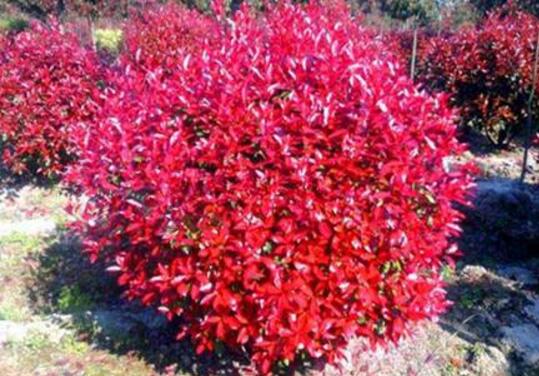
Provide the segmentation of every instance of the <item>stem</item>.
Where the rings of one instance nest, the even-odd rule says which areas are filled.
[[[532,85],[527,107],[528,115],[526,126],[525,143],[525,147],[522,167],[520,181],[521,185],[524,182],[527,170],[528,156],[529,154],[530,144],[533,113],[532,115],[532,107],[535,94],[535,88],[537,80],[538,69],[539,53],[539,32],[537,37],[534,60],[533,76],[532,81]]]

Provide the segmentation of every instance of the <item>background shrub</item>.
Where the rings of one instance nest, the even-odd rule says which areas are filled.
[[[378,1],[381,11],[389,15],[393,18],[404,20],[412,18],[423,24],[431,23],[439,17],[440,7],[436,1],[424,0],[381,0],[383,1]]]
[[[179,338],[187,335],[196,343],[198,352],[211,351],[220,343],[234,349],[248,349],[259,370],[266,372],[279,361],[293,361],[299,353],[334,361],[352,335],[364,336],[374,343],[398,339],[413,322],[438,316],[448,306],[439,269],[457,253],[449,238],[459,233],[460,214],[451,206],[454,201],[464,202],[470,178],[465,169],[454,166],[452,172],[444,167],[447,158],[464,150],[455,138],[454,117],[442,96],[432,97],[414,87],[380,41],[358,26],[342,2],[334,1],[331,6],[278,4],[259,16],[244,8],[227,21],[169,8],[150,15],[167,21],[146,23],[139,39],[127,31],[127,63],[105,105],[103,118],[93,127],[79,128],[80,162],[70,168],[69,179],[88,200],[77,212],[81,219],[74,226],[84,234],[86,250],[93,259],[101,257],[112,262],[128,297],[159,308],[169,317],[182,316]],[[177,33],[185,24],[207,25],[203,34]],[[169,34],[161,25],[173,25]]]
[[[99,86],[103,84],[102,70],[93,52],[81,47],[77,38],[54,22],[49,27],[35,22],[29,30],[5,39],[2,45],[0,63],[0,132],[3,143],[3,161],[17,173],[32,170],[44,175],[51,175],[62,171],[64,164],[75,155],[69,141],[69,135],[73,126],[93,120],[99,108]]]
[[[195,10],[191,10],[179,5],[170,4],[163,7],[148,9],[143,12],[136,12],[126,25],[124,30],[125,38],[125,52],[123,56],[123,63],[132,65],[136,69],[151,70],[162,68],[168,71],[176,66],[181,57],[185,56],[187,52],[199,48],[199,41],[208,40],[214,40],[220,36],[211,33],[220,33],[209,17],[203,17]]]
[[[58,9],[58,0],[8,0],[8,2],[13,4],[21,10],[36,17],[46,18],[47,15],[57,11]]]
[[[452,103],[460,109],[462,122],[484,130],[491,141],[499,145],[505,145],[518,132],[524,127],[527,111],[527,102],[531,88],[533,64],[539,26],[539,19],[532,15],[511,9],[502,9],[493,13],[478,26],[465,28],[449,34],[427,40],[420,56],[420,79],[428,88],[452,93]],[[533,110],[535,114],[539,114],[536,100]]]
[[[501,7],[509,5],[518,7],[520,9],[534,14],[539,16],[539,3],[534,0],[471,0],[470,3],[476,8],[479,13],[483,15],[491,11],[493,11]]]

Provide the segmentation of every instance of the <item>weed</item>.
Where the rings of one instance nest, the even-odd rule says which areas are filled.
[[[79,312],[89,309],[93,304],[93,302],[90,296],[83,292],[81,290],[78,286],[65,286],[61,288],[58,299],[57,304],[60,311],[68,313]]]

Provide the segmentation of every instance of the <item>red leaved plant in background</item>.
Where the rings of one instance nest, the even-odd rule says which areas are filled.
[[[460,109],[463,124],[470,124],[484,130],[486,134],[493,143],[503,146],[509,142],[514,135],[524,128],[527,116],[527,102],[531,87],[535,48],[539,29],[539,19],[532,15],[509,8],[504,8],[490,14],[479,26],[461,29],[452,34],[429,39],[419,58],[419,75],[418,80],[431,89],[444,91],[451,94],[453,104]],[[534,113],[539,114],[537,101],[533,108]]]
[[[212,20],[206,17],[201,17],[196,10],[190,10],[183,6],[171,4],[165,7],[159,7],[146,9],[142,12],[133,11],[132,16],[126,24],[124,31],[125,38],[123,60],[123,64],[133,64],[134,69],[151,70],[162,68],[167,71],[174,68],[178,63],[180,57],[185,55],[187,50],[192,50],[198,47],[197,41],[207,39],[206,44],[220,35],[211,34],[217,31],[212,26]]]
[[[332,362],[341,356],[343,348],[352,336],[366,337],[374,344],[397,340],[413,322],[438,317],[448,306],[439,269],[458,253],[450,238],[459,234],[460,213],[452,207],[454,202],[464,203],[472,180],[466,167],[449,166],[448,158],[464,151],[455,138],[455,119],[443,96],[433,97],[415,87],[380,41],[357,25],[344,4],[336,0],[329,5],[274,4],[262,15],[243,8],[228,20],[194,14],[178,21],[206,25],[206,34],[219,36],[210,40],[202,35],[189,37],[188,44],[176,43],[169,54],[164,43],[153,50],[145,36],[174,40],[159,24],[149,22],[141,32],[141,49],[128,45],[129,57],[106,102],[102,119],[91,127],[78,129],[80,163],[71,167],[68,178],[88,199],[76,212],[81,218],[75,225],[84,235],[84,244],[92,259],[100,257],[111,260],[128,297],[156,307],[170,318],[180,315],[183,319],[178,337],[189,336],[200,352],[213,350],[218,342],[234,349],[247,349],[260,372],[267,372],[279,361],[293,361],[300,352]],[[158,13],[169,19],[166,9]]]
[[[11,37],[6,37],[0,47],[0,133],[2,137],[4,162],[15,172],[23,172],[29,169],[34,170],[43,175],[53,175],[62,171],[65,163],[72,159],[73,153],[69,140],[70,127],[93,120],[99,108],[99,87],[102,76],[101,68],[94,53],[82,47],[74,34],[64,31],[62,27],[53,21],[49,26],[35,22],[30,29]]]

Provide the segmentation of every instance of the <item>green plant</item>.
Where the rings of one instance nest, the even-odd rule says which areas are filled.
[[[22,31],[28,27],[28,22],[25,18],[6,16],[0,16],[0,32],[18,32]]]
[[[105,51],[112,54],[118,54],[122,46],[123,36],[122,30],[118,29],[97,29],[94,34],[95,42],[97,48]]]
[[[462,293],[459,298],[459,304],[463,307],[467,309],[472,309],[477,306],[481,304],[481,303],[485,297],[485,292],[478,287],[472,287],[472,288]]]

